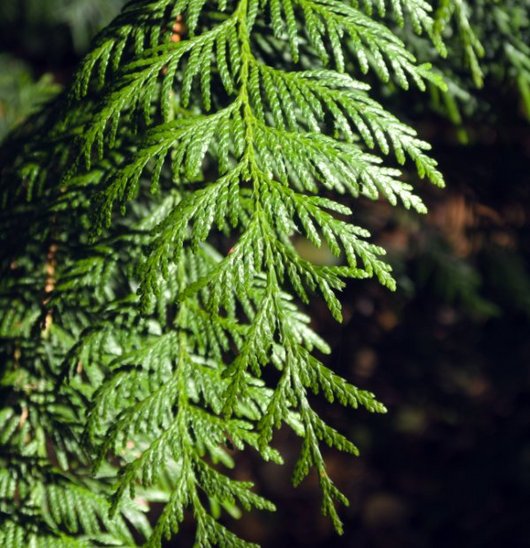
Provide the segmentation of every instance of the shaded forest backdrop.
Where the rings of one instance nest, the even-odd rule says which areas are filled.
[[[292,466],[265,466],[246,454],[237,474],[252,470],[263,494],[283,503],[279,514],[247,516],[238,526],[243,534],[267,546],[355,546],[359,548],[530,546],[530,289],[529,263],[530,253],[530,127],[516,89],[486,75],[485,87],[469,96],[461,91],[462,111],[447,119],[430,96],[408,94],[405,100],[391,89],[381,89],[382,100],[402,117],[412,121],[425,139],[431,142],[447,182],[447,190],[421,189],[431,212],[422,219],[382,203],[356,202],[355,211],[389,251],[398,281],[398,291],[393,295],[373,281],[350,282],[343,295],[345,322],[339,329],[324,310],[314,310],[315,326],[332,344],[335,370],[359,386],[375,392],[389,409],[388,415],[351,414],[338,408],[322,412],[333,413],[336,423],[357,440],[363,454],[357,460],[330,452],[327,457],[332,475],[353,503],[344,513],[346,534],[336,538],[328,521],[320,517],[315,482],[307,481],[299,488],[286,491]],[[2,0],[0,7],[0,138],[66,84],[92,36],[120,7],[121,0],[34,1]],[[282,430],[275,441],[285,455],[295,455],[297,439]],[[323,253],[316,259],[324,263],[333,259]],[[185,537],[179,537],[179,545],[186,545]]]

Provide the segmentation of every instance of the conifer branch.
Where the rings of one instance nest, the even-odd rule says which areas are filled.
[[[426,207],[416,192],[416,178],[443,187],[443,178],[425,140],[374,98],[377,81],[447,93],[440,75],[418,59],[408,34],[421,35],[444,56],[447,28],[455,23],[475,80],[480,81],[481,37],[475,34],[468,4],[463,0],[443,0],[436,12],[425,0],[218,0],[133,0],[99,37],[80,67],[71,89],[27,128],[46,137],[14,136],[0,153],[3,175],[0,227],[7,227],[2,245],[22,234],[23,243],[7,246],[1,262],[0,304],[7,315],[0,322],[0,335],[6,342],[5,402],[1,409],[0,459],[14,474],[0,474],[0,511],[10,517],[0,529],[1,542],[83,546],[88,543],[134,545],[135,534],[145,535],[147,546],[157,547],[179,531],[186,514],[194,518],[197,545],[249,546],[220,523],[221,513],[237,514],[237,508],[274,510],[273,504],[230,474],[240,451],[253,450],[265,461],[283,462],[273,445],[274,431],[287,425],[301,438],[301,450],[292,478],[296,485],[314,470],[322,490],[322,509],[340,533],[342,526],[336,505],[348,503],[326,471],[325,447],[357,455],[357,447],[316,412],[313,397],[380,414],[387,410],[372,393],[353,386],[323,362],[331,348],[312,330],[304,305],[320,297],[338,322],[342,318],[340,291],[349,280],[374,277],[391,291],[396,286],[382,249],[353,215],[351,203],[360,196],[425,213]],[[524,96],[529,73],[525,45],[518,37],[505,46]],[[320,266],[300,255],[296,237],[332,251],[337,263]],[[43,285],[49,286],[46,305],[55,312],[46,337],[37,335]],[[51,219],[57,244],[52,285],[45,274]],[[164,509],[151,530],[144,516],[152,499],[164,502]]]

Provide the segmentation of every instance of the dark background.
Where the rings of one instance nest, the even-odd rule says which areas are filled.
[[[431,213],[420,218],[380,203],[358,202],[354,209],[387,250],[400,286],[394,295],[371,281],[351,282],[343,293],[345,323],[340,327],[330,317],[323,304],[316,301],[311,310],[315,328],[331,343],[334,352],[328,363],[353,383],[376,393],[389,409],[389,414],[374,416],[316,402],[329,420],[358,444],[362,456],[357,459],[333,452],[326,454],[330,472],[352,503],[342,511],[346,534],[337,538],[327,520],[320,515],[318,485],[313,475],[297,489],[290,487],[290,476],[300,443],[288,431],[280,431],[274,442],[286,457],[286,466],[264,465],[250,452],[238,457],[237,476],[256,480],[258,490],[276,502],[280,511],[270,515],[253,513],[234,525],[241,534],[265,546],[348,546],[363,548],[465,547],[530,547],[530,289],[529,265],[530,249],[530,132],[513,89],[487,81],[479,96],[487,106],[466,125],[469,143],[461,144],[458,131],[439,115],[414,105],[429,103],[425,96],[393,98],[393,111],[414,121],[422,137],[432,143],[448,186],[444,191],[420,186]],[[1,0],[0,13],[0,95],[0,137],[54,91],[55,83],[66,84],[93,31],[105,22],[121,2],[77,1],[78,9],[56,9],[76,2],[39,2]],[[173,546],[190,546],[193,532],[190,523]]]

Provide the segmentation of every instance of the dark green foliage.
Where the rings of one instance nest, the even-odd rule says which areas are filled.
[[[34,81],[28,67],[22,62],[8,55],[0,55],[0,141],[4,138],[11,129],[37,110],[48,100],[52,98],[59,91],[59,87],[54,83],[50,75],[45,75],[38,80]]]
[[[448,86],[448,93],[441,94],[433,88],[433,105],[436,109],[445,113],[455,124],[462,125],[463,119],[469,118],[479,110],[486,111],[494,109],[494,104],[488,105],[488,96],[478,92],[479,88],[495,86],[499,89],[514,89],[518,91],[521,105],[521,110],[528,119],[530,115],[530,50],[528,45],[530,40],[530,23],[529,6],[527,0],[479,0],[472,2],[442,0],[437,10],[437,24],[442,26],[450,24],[454,29],[447,42],[449,51],[448,57],[441,66]],[[421,58],[428,45],[425,40],[415,41],[414,49]],[[463,130],[460,135],[467,141],[467,137]]]
[[[250,447],[265,460],[283,462],[271,444],[275,430],[287,424],[303,441],[293,480],[297,485],[314,469],[322,491],[322,508],[340,533],[342,525],[334,503],[348,503],[327,473],[322,451],[324,445],[357,455],[357,447],[320,417],[313,406],[315,394],[344,406],[382,413],[386,409],[373,395],[350,384],[321,362],[330,349],[311,328],[304,306],[315,295],[323,299],[335,319],[342,320],[338,294],[348,280],[374,277],[391,290],[396,286],[383,251],[355,221],[346,200],[362,197],[427,212],[413,186],[416,176],[443,187],[443,179],[428,151],[430,146],[374,99],[368,79],[453,97],[436,71],[416,60],[417,35],[424,35],[433,53],[446,54],[445,36],[457,29],[450,48],[462,49],[477,85],[483,81],[478,62],[484,51],[468,18],[469,6],[462,0],[441,1],[437,9],[421,0],[343,2],[336,0],[273,0],[267,1],[137,0],[130,3],[96,40],[67,92],[10,136],[0,153],[2,180],[0,195],[2,393],[0,504],[0,542],[8,546],[137,545],[157,546],[178,532],[188,511],[194,516],[198,546],[247,546],[218,520],[225,512],[238,516],[239,508],[272,510],[275,506],[254,492],[250,483],[231,476],[238,452]],[[319,265],[301,256],[294,240],[301,237],[337,256],[337,265]],[[144,514],[152,501],[165,502],[163,511],[151,529]],[[525,48],[518,63],[517,81],[526,79]],[[403,165],[413,183],[403,182]]]
[[[42,32],[43,28],[54,28],[54,34],[60,33],[65,28],[68,32],[70,38],[76,51],[80,53],[86,50],[93,35],[103,26],[107,24],[125,4],[125,0],[4,0],[0,6],[0,22],[6,33],[11,34],[12,29],[16,29],[19,35],[30,49],[35,48],[34,54],[39,55],[39,48],[51,46],[45,39],[51,37]]]

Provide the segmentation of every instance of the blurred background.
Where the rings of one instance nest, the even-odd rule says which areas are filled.
[[[435,96],[396,93],[387,87],[379,91],[389,109],[412,123],[432,146],[448,185],[444,192],[419,185],[431,212],[422,218],[380,203],[355,202],[354,209],[361,225],[369,226],[376,240],[387,249],[399,283],[394,295],[372,282],[350,282],[343,295],[345,323],[338,327],[320,302],[313,305],[314,326],[333,345],[332,367],[355,384],[375,392],[390,410],[387,415],[375,416],[322,405],[322,413],[358,444],[362,456],[357,459],[331,452],[327,456],[331,474],[350,499],[350,507],[342,511],[346,534],[338,538],[320,512],[316,477],[311,477],[296,490],[290,487],[290,476],[300,444],[288,431],[280,431],[274,442],[287,458],[286,466],[263,465],[251,454],[241,455],[237,475],[257,480],[259,490],[277,502],[280,511],[272,515],[250,514],[235,525],[241,534],[265,546],[338,546],[364,548],[464,547],[530,547],[530,224],[530,127],[516,86],[493,70],[486,77],[484,88],[469,95],[460,89],[462,114],[440,109]],[[0,0],[0,138],[65,86],[94,34],[124,3],[120,0]],[[172,545],[191,546],[191,528]],[[325,250],[313,260],[328,262]],[[448,73],[460,72],[448,64]]]

